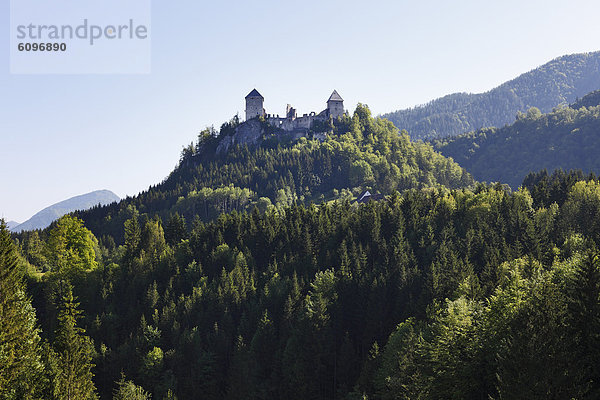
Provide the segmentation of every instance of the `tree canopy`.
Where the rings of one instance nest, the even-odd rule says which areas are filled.
[[[520,113],[513,124],[499,128],[488,128],[455,137],[434,141],[434,148],[457,162],[474,176],[477,180],[484,181],[505,183],[516,189],[529,172],[545,169],[549,171],[579,169],[587,173],[600,171],[600,162],[597,155],[600,150],[600,142],[598,134],[600,130],[600,102],[594,106],[577,108],[561,107],[543,115],[538,109],[531,109],[526,113]],[[591,98],[585,102],[590,104]]]
[[[599,355],[600,266],[597,244],[600,239],[600,182],[577,172],[548,174],[533,173],[516,193],[499,184],[468,189],[424,188],[395,193],[382,201],[353,206],[344,200],[318,205],[295,204],[261,211],[225,213],[209,223],[172,217],[164,230],[162,218],[133,216],[123,224],[123,246],[103,238],[98,245],[102,257],[97,267],[72,283],[81,300],[81,326],[94,342],[78,338],[84,333],[72,323],[79,307],[68,296],[57,304],[56,337],[45,331],[56,358],[68,348],[83,369],[69,368],[58,357],[54,362],[55,370],[82,371],[83,383],[94,373],[93,382],[100,398],[130,396],[161,398],[330,398],[341,399],[452,398],[469,399],[494,398],[594,398],[598,390],[596,360]],[[30,284],[44,327],[52,317],[52,295],[46,290],[62,273],[49,270],[42,280]]]

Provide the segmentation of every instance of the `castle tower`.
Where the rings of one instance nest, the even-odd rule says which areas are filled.
[[[334,119],[341,117],[344,113],[343,100],[335,89],[327,102],[327,109],[330,116]]]
[[[253,118],[260,116],[264,116],[265,112],[263,104],[264,102],[264,98],[255,88],[245,97],[246,103],[246,119],[247,121]]]
[[[296,109],[294,108],[289,104],[287,104],[286,111],[286,118],[293,120],[296,119]]]

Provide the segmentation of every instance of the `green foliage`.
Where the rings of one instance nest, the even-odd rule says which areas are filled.
[[[311,131],[319,133],[332,132],[334,128],[333,119],[329,119],[324,121],[315,120],[312,124],[311,128],[310,129]]]
[[[121,378],[117,383],[117,387],[115,391],[113,396],[113,400],[149,400],[152,398],[151,394],[146,392],[141,386],[137,386],[131,381],[126,381],[124,374]]]
[[[40,337],[36,322],[35,311],[25,293],[22,280],[23,276],[21,266],[18,262],[18,255],[4,221],[0,219],[0,399],[26,399],[39,398],[44,385],[43,368],[41,357]]]
[[[600,143],[597,139],[600,128],[600,102],[594,106],[577,108],[565,107],[558,108],[547,114],[542,115],[538,109],[532,108],[525,114],[518,115],[515,123],[499,128],[488,128],[433,142],[434,148],[457,162],[479,180],[506,183],[515,189],[519,186],[529,171],[564,169],[577,169],[587,172],[600,171],[600,162],[597,155],[600,150]]]
[[[577,99],[570,107],[574,109],[578,109],[584,107],[594,107],[600,105],[600,90],[596,90],[587,94],[580,99]]]
[[[151,386],[155,385],[162,371],[164,362],[164,353],[160,347],[153,347],[144,357],[141,364],[141,370],[140,374],[144,382],[148,382]]]
[[[235,210],[240,211],[247,210],[249,206],[253,204],[252,200],[255,198],[255,193],[248,189],[244,189],[230,185],[225,187],[221,187],[216,189],[204,188],[198,191],[193,191],[184,197],[180,197],[174,207],[175,211],[184,215],[201,215],[206,221],[215,218],[222,213],[227,213]]]
[[[600,243],[600,217],[599,213],[600,209],[600,184],[596,181],[579,181],[570,190],[569,194],[563,208],[563,219],[570,224],[576,232],[591,232],[593,239]]]
[[[408,319],[397,326],[395,331],[391,334],[383,351],[381,358],[381,366],[378,370],[375,379],[375,387],[383,400],[399,398],[403,399],[418,398],[419,394],[418,382],[422,380],[420,371],[418,371],[416,359],[420,357],[417,351],[422,339],[420,335],[420,331],[412,319]]]
[[[47,261],[53,271],[62,273],[65,276],[95,269],[97,265],[95,248],[97,245],[97,241],[93,234],[85,227],[80,219],[67,215],[65,215],[56,222],[50,232],[45,251]]]
[[[174,245],[185,239],[187,236],[187,228],[185,218],[176,213],[167,221],[165,229],[165,239],[170,245]]]
[[[92,369],[93,368],[92,357],[94,350],[92,342],[85,334],[85,330],[77,326],[77,320],[82,312],[76,308],[80,305],[75,302],[70,285],[65,284],[58,316],[59,325],[54,343],[54,347],[56,362],[55,366],[56,372],[53,378],[54,395],[57,400],[94,399],[96,398]]]
[[[591,251],[583,254],[566,283],[567,301],[566,305],[568,313],[566,319],[568,328],[567,333],[573,346],[573,362],[571,368],[573,379],[582,397],[594,398],[600,395],[597,378],[600,374],[600,370],[595,357],[600,351],[600,261],[597,253]]]
[[[23,232],[21,240],[22,240],[22,253],[28,262],[36,267],[38,271],[43,271],[48,269],[47,262],[44,253],[44,248],[43,243],[40,238],[38,231],[30,231],[26,232]]]
[[[372,169],[370,165],[366,161],[362,160],[357,160],[359,161],[354,161],[350,167],[350,174],[349,178],[351,183],[355,186],[359,186],[363,183],[367,185],[372,185],[374,182],[374,178]]]
[[[85,306],[84,318],[79,320],[99,345],[94,381],[102,398],[110,398],[114,393],[115,371],[122,371],[156,398],[290,398],[380,398],[469,399],[598,397],[596,360],[600,355],[600,270],[595,248],[600,230],[600,185],[595,178],[557,172],[532,174],[523,189],[514,193],[502,186],[478,186],[475,191],[424,188],[395,193],[383,201],[352,207],[346,200],[306,206],[289,191],[282,191],[277,208],[266,204],[263,212],[231,212],[206,223],[195,217],[189,225],[179,214],[170,214],[164,233],[162,219],[133,213],[123,224],[124,245],[101,249],[101,263],[82,280],[72,281]],[[50,382],[58,382],[58,371],[77,371],[64,361],[59,343],[75,342],[83,333],[73,323],[65,325],[65,311],[60,311],[55,352],[47,355]],[[356,127],[346,135],[370,137],[377,124],[364,108],[345,122]],[[68,293],[59,274],[51,274],[36,285],[61,288]],[[121,378],[120,388],[145,396],[145,390]],[[51,326],[52,309],[42,306],[42,326]],[[81,348],[80,365],[90,365],[92,350]],[[46,290],[33,290],[37,303],[44,304]]]
[[[322,272],[318,272],[315,277],[314,281],[310,284],[311,288],[306,298],[306,309],[308,318],[311,320],[316,329],[321,329],[325,327],[329,321],[329,308],[337,301],[337,294],[335,290],[335,283],[336,281],[334,272],[330,270],[327,270]]]
[[[447,301],[445,307],[432,309],[425,325],[416,325],[410,319],[400,325],[390,338],[382,356],[383,361],[378,376],[378,392],[381,398],[454,398],[458,399],[509,398],[545,399],[550,398],[593,398],[597,392],[595,364],[589,356],[597,353],[595,337],[588,334],[597,320],[598,294],[597,256],[583,258],[578,256],[555,264],[551,269],[545,269],[532,258],[524,258],[501,264],[499,285],[485,302],[469,300],[462,297],[454,301]],[[590,296],[580,294],[583,287]],[[582,342],[592,346],[582,349]]]

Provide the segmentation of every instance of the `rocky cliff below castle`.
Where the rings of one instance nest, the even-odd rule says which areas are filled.
[[[317,132],[307,129],[285,130],[274,127],[259,118],[254,118],[241,124],[235,128],[235,134],[222,136],[216,148],[216,153],[221,154],[225,153],[231,148],[238,145],[257,146],[264,142],[273,143],[281,142],[288,143],[298,140],[302,137],[306,137],[310,139],[317,139],[321,141],[325,140],[327,132]]]

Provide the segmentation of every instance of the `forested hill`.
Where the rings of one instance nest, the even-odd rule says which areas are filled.
[[[219,145],[234,135],[239,124],[237,118],[223,125],[219,132],[209,128],[201,133],[197,142],[185,148],[179,165],[166,180],[134,198],[129,198],[117,204],[97,208],[78,214],[90,229],[99,236],[109,234],[122,242],[122,224],[136,212],[150,216],[159,215],[165,220],[175,213],[190,221],[197,216],[207,222],[224,212],[251,210],[256,206],[262,211],[272,207],[282,207],[296,202],[315,203],[336,199],[351,199],[367,188],[384,194],[403,189],[445,186],[451,188],[468,187],[474,183],[473,178],[454,162],[435,152],[429,144],[413,143],[405,133],[400,133],[389,121],[373,118],[367,106],[359,105],[352,117],[343,117],[323,141],[303,137],[293,142],[284,134],[264,124],[261,142],[255,146],[230,146],[226,152],[218,151]]]
[[[518,111],[524,112],[531,107],[537,107],[543,112],[548,112],[560,104],[569,104],[593,90],[600,89],[600,52],[568,55],[555,59],[540,67],[526,73],[487,92],[478,94],[456,93],[434,100],[425,105],[398,111],[383,115],[401,129],[406,129],[412,139],[432,139],[456,135],[486,127],[499,127],[511,122]]]
[[[594,107],[600,105],[600,90],[596,90],[588,94],[582,98],[575,101],[576,102],[569,106],[574,109],[578,109],[582,107]]]
[[[499,128],[488,128],[450,138],[433,141],[434,148],[446,156],[452,158],[473,175],[478,180],[482,181],[506,183],[516,189],[530,171],[564,169],[580,169],[586,172],[600,172],[600,101],[599,92],[593,92],[569,107],[558,108],[547,114],[543,114],[536,108],[530,109],[526,114],[520,113],[512,125]]]
[[[198,142],[184,150],[180,165],[164,182],[136,198],[81,214],[100,235],[96,236],[74,215],[63,216],[46,231],[31,231],[12,236],[0,220],[0,380],[0,399],[215,399],[467,399],[596,399],[599,390],[600,324],[600,181],[581,173],[529,174],[522,190],[513,192],[502,185],[473,184],[472,178],[454,162],[438,154],[427,143],[413,143],[387,120],[374,120],[365,106],[359,106],[353,117],[344,118],[324,141],[303,139],[287,145],[266,130],[261,145],[214,152],[221,142],[235,131],[236,120],[224,125],[219,133],[204,131]],[[344,196],[368,186],[392,193],[381,201],[354,206]],[[519,120],[527,123],[547,117],[534,110]],[[302,204],[329,194],[340,201]],[[597,107],[564,113],[600,112]]]
[[[412,190],[355,208],[345,201],[315,206],[296,205],[262,213],[229,213],[209,223],[180,224],[178,230],[160,220],[132,217],[123,224],[126,242],[118,247],[105,238],[98,239],[71,215],[59,219],[46,238],[30,231],[16,247],[0,221],[0,398],[7,399],[108,399],[225,400],[250,399],[466,399],[597,399],[600,349],[600,263],[596,246],[600,243],[600,182],[576,174],[534,175],[529,176],[526,190],[511,192],[500,186],[478,186],[475,191],[442,189]],[[46,273],[29,274],[25,296],[20,263],[24,256],[34,268],[44,265]]]

